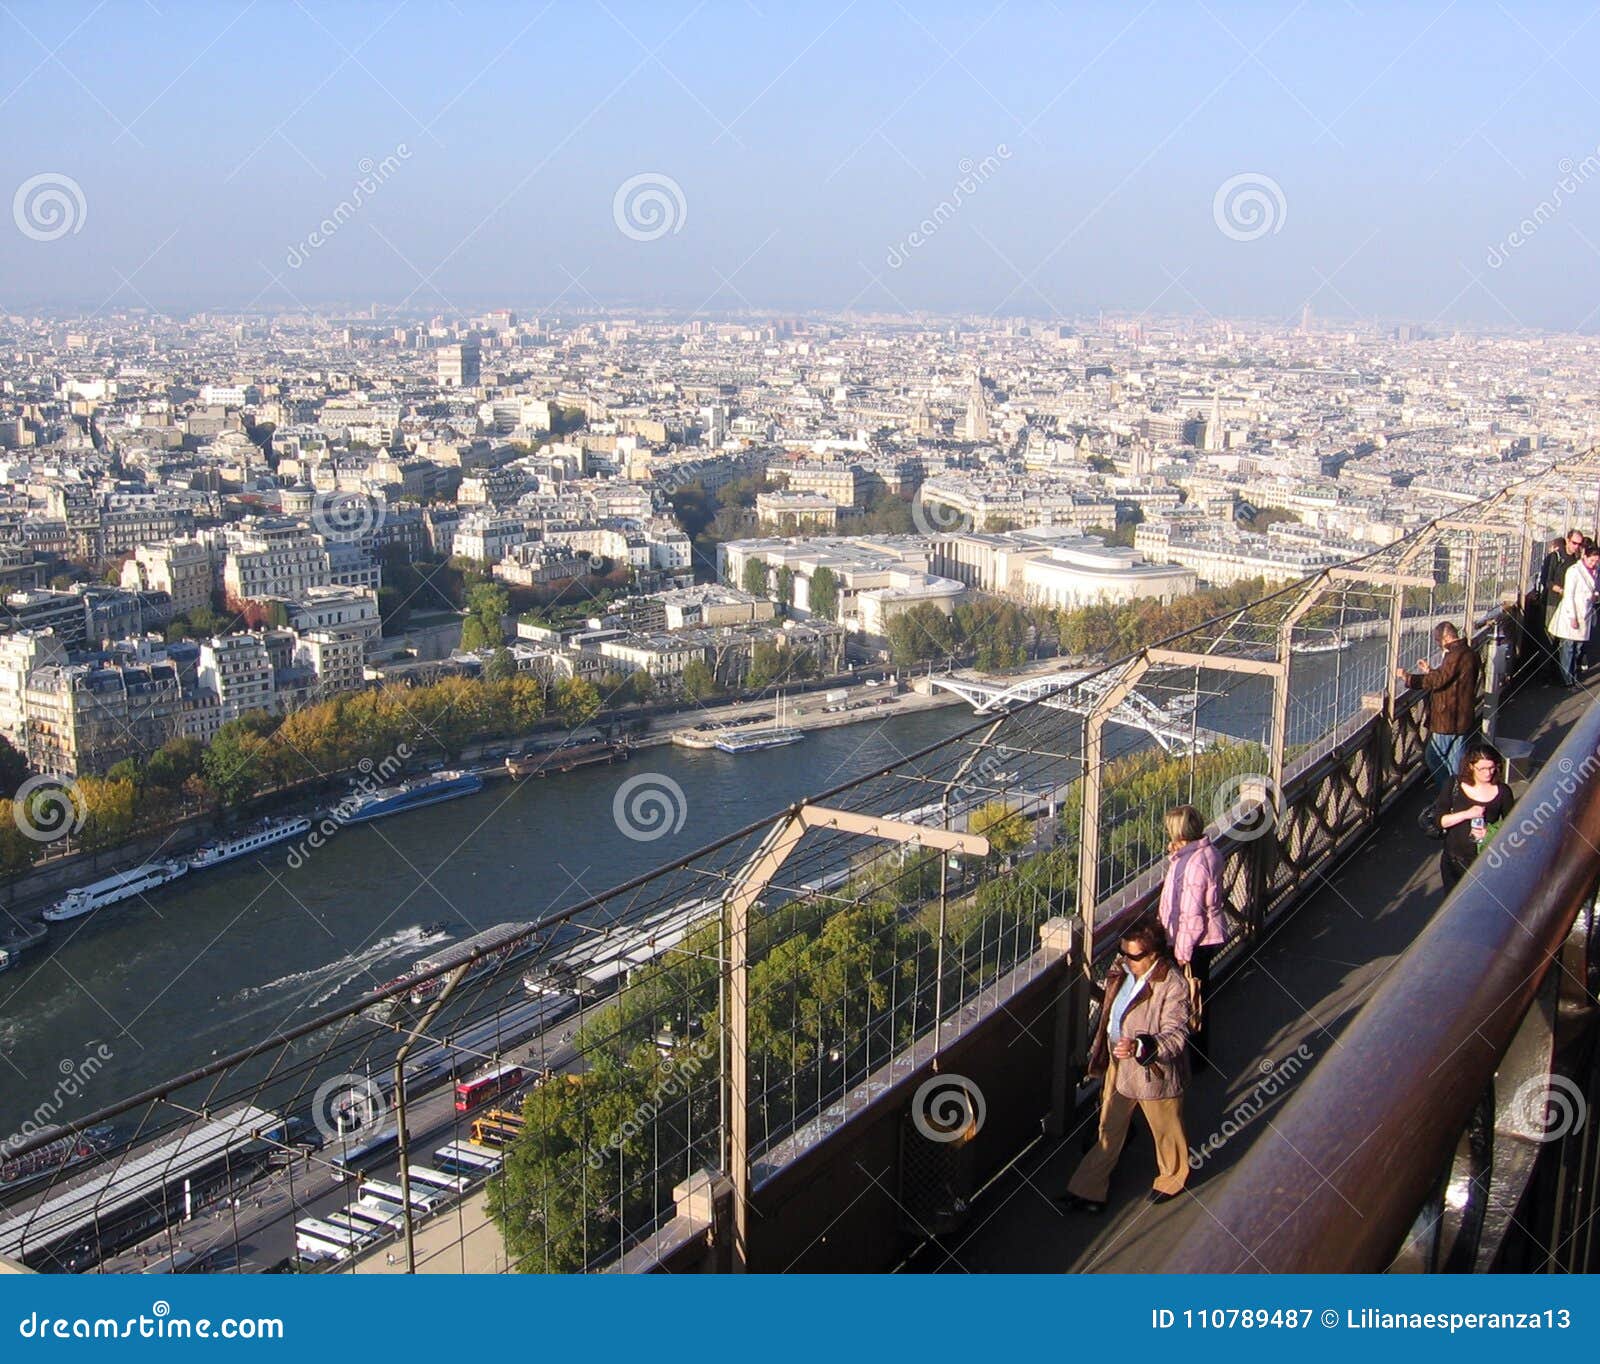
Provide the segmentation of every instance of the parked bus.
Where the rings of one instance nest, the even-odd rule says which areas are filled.
[[[471,1139],[474,1144],[484,1147],[501,1148],[511,1145],[522,1132],[523,1124],[519,1117],[514,1119],[500,1111],[495,1111],[474,1120],[471,1126]]]
[[[345,1211],[350,1219],[367,1225],[377,1232],[403,1230],[404,1220],[397,1208],[393,1208],[386,1202],[368,1198],[364,1198],[358,1202],[347,1207]]]
[[[507,1064],[459,1083],[455,1086],[455,1109],[459,1112],[465,1112],[480,1106],[521,1085],[530,1073],[525,1068],[516,1064]]]
[[[378,1233],[374,1227],[363,1219],[350,1215],[346,1210],[338,1210],[324,1213],[320,1219],[329,1224],[349,1231],[359,1236],[364,1244],[375,1239]]]
[[[503,1163],[503,1157],[494,1152],[475,1147],[467,1143],[454,1142],[436,1150],[435,1155],[436,1162],[447,1170],[457,1170],[468,1178],[491,1174],[499,1170]]]
[[[331,1167],[336,1178],[347,1179],[358,1177],[364,1167],[393,1153],[398,1147],[398,1133],[396,1128],[389,1128],[370,1137],[354,1142],[341,1142],[339,1152],[331,1162]]]
[[[400,1186],[383,1181],[364,1180],[361,1186],[361,1194],[392,1205],[398,1210],[405,1206],[407,1196]],[[409,1200],[415,1211],[423,1213],[431,1212],[443,1196],[439,1191],[413,1186],[410,1191]]]
[[[468,1186],[468,1180],[459,1176],[447,1174],[426,1166],[410,1165],[408,1171],[413,1187],[421,1185],[429,1189],[438,1189],[441,1193],[456,1194],[464,1192]]]
[[[326,1259],[345,1260],[360,1246],[365,1238],[353,1232],[316,1218],[306,1218],[296,1223],[296,1248],[303,1257],[316,1260]]]

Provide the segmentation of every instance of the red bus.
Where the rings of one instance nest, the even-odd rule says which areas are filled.
[[[456,1084],[455,1091],[455,1109],[459,1112],[464,1112],[482,1105],[522,1084],[528,1077],[529,1073],[523,1066],[509,1064]]]

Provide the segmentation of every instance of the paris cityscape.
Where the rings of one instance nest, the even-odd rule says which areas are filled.
[[[456,8],[5,8],[9,215],[0,242],[0,1277],[758,1273],[1152,1274],[1594,1272],[1599,718],[1589,714],[1600,562],[1600,335],[1595,328],[1592,97],[1569,68],[1583,16],[1147,6],[1141,11],[846,5],[838,14],[594,6]],[[1319,1316],[1285,1297],[1231,1328],[1412,1330],[1414,1298]],[[1450,1330],[1568,1329],[1578,1298],[1546,1295],[1519,1312],[1487,1297]],[[1477,110],[1482,71],[1508,46],[1553,101],[1547,125],[1502,90]],[[1157,1302],[1152,1333],[1214,1324]]]

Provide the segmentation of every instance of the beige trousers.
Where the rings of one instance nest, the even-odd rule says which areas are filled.
[[[1163,1193],[1178,1193],[1184,1188],[1189,1172],[1188,1152],[1182,1117],[1182,1098],[1139,1101],[1122,1096],[1116,1089],[1117,1060],[1113,1059],[1103,1082],[1098,1144],[1083,1157],[1068,1186],[1069,1193],[1093,1202],[1106,1202],[1110,1179],[1122,1152],[1135,1108],[1141,1110],[1154,1138],[1158,1170],[1153,1190]]]

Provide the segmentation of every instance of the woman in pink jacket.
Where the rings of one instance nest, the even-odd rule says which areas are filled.
[[[1158,916],[1172,945],[1173,958],[1182,966],[1187,966],[1199,984],[1204,1009],[1200,1028],[1191,1035],[1194,1068],[1203,1069],[1208,1065],[1209,993],[1210,966],[1216,951],[1227,939],[1221,880],[1222,856],[1204,835],[1204,820],[1193,805],[1180,805],[1168,811],[1165,818],[1169,859],[1160,899]]]

